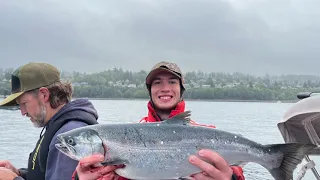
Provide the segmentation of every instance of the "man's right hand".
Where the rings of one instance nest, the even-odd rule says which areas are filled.
[[[96,165],[104,161],[104,156],[102,155],[96,154],[98,155],[94,155],[86,157],[80,160],[77,167],[76,168],[77,174],[80,180],[115,180],[119,178],[119,176],[113,171],[116,169],[120,167],[118,166],[105,166],[93,167]]]
[[[0,167],[0,180],[12,180],[16,177],[19,176],[11,170],[7,168],[3,167]]]
[[[17,168],[16,168],[7,160],[3,160],[5,161],[0,161],[0,167],[4,167],[10,170],[15,173],[19,176],[20,176],[20,173]]]

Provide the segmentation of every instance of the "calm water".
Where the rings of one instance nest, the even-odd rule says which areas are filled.
[[[187,101],[187,109],[192,110],[192,119],[200,123],[216,125],[220,129],[241,134],[250,139],[264,144],[279,143],[283,143],[282,137],[276,125],[281,118],[283,114],[292,104],[280,103],[223,102],[214,102],[192,101]],[[31,123],[28,118],[22,117],[19,111],[0,110],[0,119],[1,123],[0,130],[1,143],[0,144],[0,159],[8,159],[17,167],[26,167],[29,152],[32,150],[39,136],[41,129],[35,128]],[[147,101],[143,100],[92,100],[99,113],[99,123],[137,122],[148,113],[146,107]],[[264,179],[274,179],[269,175],[268,171],[258,164],[250,163],[244,168],[246,179]],[[315,179],[311,171],[306,174],[305,179]],[[316,164],[320,162],[320,158],[315,158]]]

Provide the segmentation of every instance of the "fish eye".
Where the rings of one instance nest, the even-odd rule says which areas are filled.
[[[74,138],[69,137],[71,138],[68,138],[67,143],[71,145],[75,145],[76,144],[73,139]]]

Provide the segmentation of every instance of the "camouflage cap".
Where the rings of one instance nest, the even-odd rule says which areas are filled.
[[[181,70],[177,64],[169,62],[163,61],[158,63],[150,70],[150,71],[146,78],[146,85],[149,86],[150,86],[156,74],[160,73],[158,72],[166,71],[171,73],[178,77],[181,81],[182,88],[184,88],[183,84],[184,82],[183,74],[182,74]]]
[[[31,62],[22,66],[21,66],[14,71],[13,72],[11,76],[11,95],[9,96],[1,102],[0,101],[0,106],[11,105],[12,105],[16,104],[15,100],[21,95],[25,92],[49,85],[54,83],[60,81],[60,74],[59,70],[55,67],[51,65],[46,63],[41,63]]]

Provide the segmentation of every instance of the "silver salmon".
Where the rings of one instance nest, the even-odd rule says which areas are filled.
[[[162,122],[148,123],[101,124],[87,126],[79,128],[57,135],[60,142],[56,144],[56,148],[66,155],[73,159],[77,160],[90,155],[99,153],[104,155],[105,159],[102,165],[124,165],[124,168],[120,168],[115,171],[120,176],[130,179],[180,179],[187,178],[191,175],[202,171],[187,160],[189,156],[197,153],[201,149],[210,149],[218,153],[231,165],[237,165],[250,162],[257,163],[267,169],[276,180],[291,180],[293,177],[293,172],[297,165],[301,162],[305,155],[317,145],[310,144],[300,144],[296,143],[286,144],[275,144],[263,145],[250,140],[242,136],[228,132],[212,128],[192,125],[189,123],[190,119],[190,111],[186,111]]]

